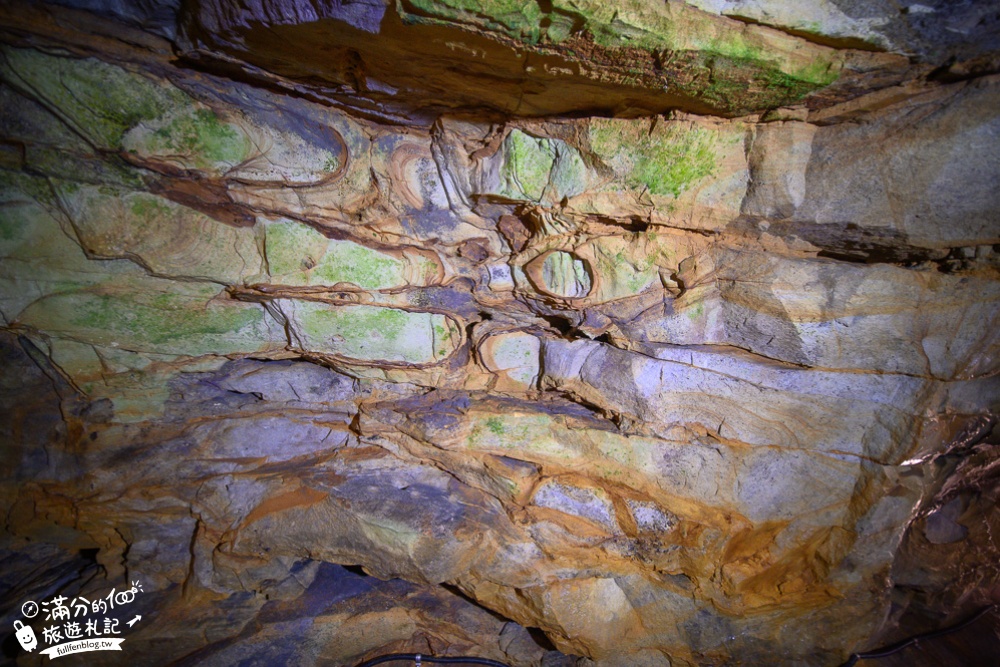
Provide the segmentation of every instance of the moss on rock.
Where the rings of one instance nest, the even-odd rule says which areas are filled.
[[[0,76],[19,88],[25,88],[46,102],[79,132],[101,147],[113,149],[121,148],[121,139],[127,131],[142,121],[157,118],[172,108],[191,102],[182,92],[156,83],[136,73],[93,59],[68,58],[49,55],[38,51],[4,48]]]
[[[410,0],[400,5],[404,20],[415,23],[468,26],[485,32],[498,34],[544,52],[557,52],[570,60],[578,60],[577,48],[587,53],[586,68],[603,68],[602,80],[609,75],[625,85],[662,89],[700,100],[731,114],[789,104],[837,79],[841,65],[837,51],[759,26],[751,26],[707,13],[682,3],[649,3],[642,0],[608,3],[597,0],[555,0],[545,5],[515,0],[488,0],[480,3],[469,0]],[[666,68],[653,64],[667,62]]]
[[[551,140],[532,137],[519,130],[514,130],[507,135],[504,144],[503,184],[504,192],[519,198],[525,197],[538,202],[541,199],[549,183],[549,177],[555,161],[555,153],[551,145]]]
[[[73,292],[58,293],[36,301],[21,314],[19,322],[52,335],[109,347],[116,347],[139,352],[192,356],[257,352],[272,346],[271,334],[262,308],[255,304],[214,299],[217,288],[193,285],[181,291],[174,282],[149,279]],[[161,289],[170,289],[173,293],[157,291],[159,281]]]
[[[405,311],[393,308],[363,305],[335,306],[320,302],[293,300],[280,300],[277,304],[288,321],[295,342],[307,351],[324,354],[332,354],[361,361],[381,361],[395,363],[420,364],[434,363],[441,360],[453,351],[459,340],[459,335],[450,319],[441,314]]]
[[[502,159],[498,194],[514,199],[551,203],[560,201],[563,197],[576,195],[585,190],[589,182],[588,170],[578,150],[559,139],[535,137],[515,128],[505,138],[501,155]]]
[[[351,283],[363,289],[378,290],[405,285],[404,262],[393,255],[369,248],[352,241],[327,239],[320,233],[304,224],[292,221],[280,221],[266,224],[265,241],[270,274],[274,282],[291,285],[334,285],[338,283]]]
[[[188,108],[169,116],[150,132],[141,134],[134,141],[130,135],[125,147],[152,156],[174,156],[199,169],[210,169],[221,165],[233,166],[243,161],[251,154],[252,143],[239,127],[223,121],[213,110],[205,108]]]
[[[601,159],[614,166],[623,174],[626,184],[635,188],[645,187],[654,194],[678,197],[693,184],[715,173],[718,158],[715,150],[720,136],[708,129],[691,125],[670,125],[664,131],[643,136],[630,136],[622,131],[624,127],[619,123],[607,123],[595,120],[591,127],[590,136],[591,147]]]

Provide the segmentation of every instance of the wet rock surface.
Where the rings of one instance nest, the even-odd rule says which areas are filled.
[[[1000,408],[1000,95],[993,16],[976,3],[913,5],[903,14],[879,2],[625,3],[395,2],[95,2],[0,6],[0,402],[3,622],[14,623],[25,599],[90,597],[141,580],[137,623],[121,653],[91,652],[95,664],[353,664],[389,652],[480,656],[514,665],[839,665],[853,652],[939,626],[997,598],[997,413]],[[8,640],[3,655],[28,666],[46,660]]]

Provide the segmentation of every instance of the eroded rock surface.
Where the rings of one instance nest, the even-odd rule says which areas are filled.
[[[994,27],[977,9],[913,4],[901,18],[877,2],[549,2],[186,3],[93,1],[67,7],[9,4],[0,8],[0,307],[4,620],[15,620],[23,598],[92,594],[138,578],[145,586],[141,622],[126,644],[155,664],[352,664],[381,653],[474,654],[515,665],[831,665],[938,612],[950,619],[996,595],[996,416],[1000,403],[1000,96]],[[924,19],[937,12],[951,29],[945,40]],[[3,647],[23,665],[40,659]]]

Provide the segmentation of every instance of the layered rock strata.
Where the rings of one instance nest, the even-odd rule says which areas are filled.
[[[206,0],[182,5],[83,3],[84,9],[10,4],[0,8],[0,295],[3,406],[4,606],[13,621],[22,598],[89,593],[141,578],[145,618],[126,642],[155,664],[351,664],[390,651],[480,655],[515,665],[838,665],[853,651],[893,634],[906,613],[936,609],[955,615],[995,595],[995,415],[1000,407],[1000,90],[991,24],[968,6],[941,19],[967,28],[940,39],[919,14],[886,18],[879,3],[857,3],[854,16],[819,0],[794,13],[784,3],[574,2],[223,3]]]

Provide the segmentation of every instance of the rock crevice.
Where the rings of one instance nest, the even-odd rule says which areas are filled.
[[[951,32],[945,37],[917,10],[889,16],[886,2],[679,2],[336,2],[63,2],[50,5],[7,3],[0,10],[0,465],[3,469],[2,612],[13,623],[23,598],[90,594],[141,579],[144,621],[127,636],[157,664],[352,664],[388,652],[477,655],[519,666],[784,664],[836,666],[856,651],[996,599],[996,455],[1000,365],[1000,88],[995,27],[973,4],[927,6]]]

